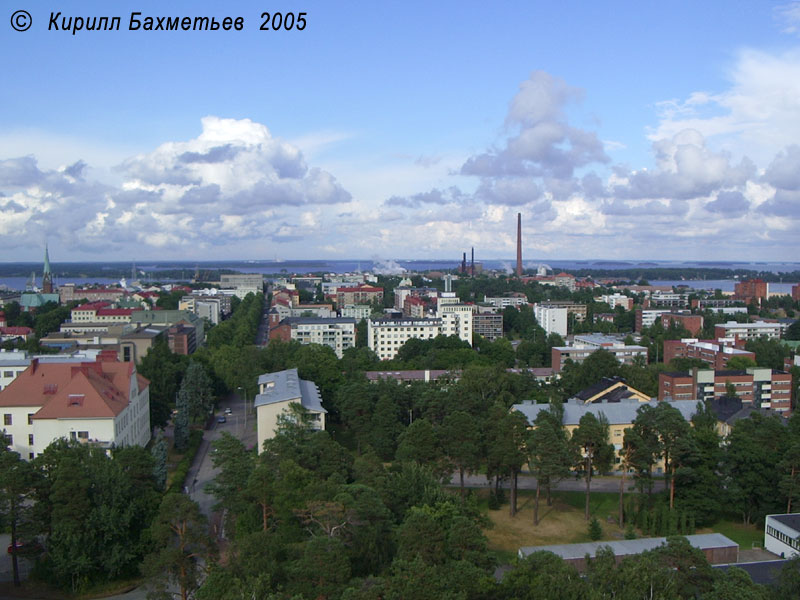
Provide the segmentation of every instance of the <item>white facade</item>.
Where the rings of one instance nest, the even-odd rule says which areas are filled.
[[[437,318],[441,320],[441,334],[449,336],[456,335],[462,340],[472,345],[472,338],[473,326],[472,317],[473,309],[472,305],[462,304],[453,292],[445,292],[438,298],[437,305]]]
[[[344,318],[340,319],[296,318],[291,318],[287,320],[290,324],[291,330],[291,339],[296,340],[303,344],[319,344],[331,347],[339,359],[343,357],[344,350],[355,346],[355,320]]]
[[[368,345],[382,361],[394,358],[400,347],[411,338],[426,339],[433,339],[441,333],[442,319],[436,319],[369,319],[368,324]]]
[[[498,308],[505,308],[511,306],[517,307],[527,305],[529,300],[523,295],[518,297],[514,296],[491,297],[485,296],[484,299],[484,303],[490,304]]]
[[[128,390],[120,390],[127,393],[127,403],[121,411],[114,415],[93,417],[85,415],[74,418],[69,416],[69,403],[74,401],[76,405],[84,400],[87,394],[93,391],[87,388],[76,388],[76,394],[54,394],[51,401],[46,395],[39,395],[40,402],[32,401],[25,405],[9,406],[7,399],[0,407],[2,418],[0,429],[5,431],[8,446],[25,460],[30,460],[41,453],[54,441],[61,438],[87,443],[95,443],[104,447],[137,445],[144,446],[150,441],[149,387],[140,388],[136,370],[130,369]],[[64,403],[54,414],[49,402]]]
[[[716,325],[717,337],[732,337],[745,340],[756,339],[762,336],[765,336],[770,339],[780,339],[783,331],[789,326],[779,322],[774,323],[768,322],[758,321],[754,323],[739,323],[730,321],[723,324]]]
[[[765,523],[764,548],[768,551],[787,559],[795,556],[800,555],[800,513],[792,513],[794,514],[772,515],[767,515]]]
[[[564,337],[567,335],[567,319],[568,309],[545,306],[537,304],[534,307],[534,314],[538,323],[545,331],[548,335],[555,333]]]
[[[630,297],[623,294],[615,293],[616,294],[603,295],[599,296],[599,300],[608,304],[613,310],[617,306],[622,306],[626,310],[630,310],[633,305],[633,298]]]
[[[362,319],[368,319],[371,315],[372,310],[370,305],[355,305],[351,304],[345,306],[340,309],[340,316],[343,317],[353,318],[359,321]]]
[[[30,363],[30,359],[25,351],[15,350],[10,351],[0,350],[0,391],[7,386],[20,374],[27,368]]]
[[[250,293],[258,294],[263,292],[263,275],[259,274],[220,274],[220,286],[223,288],[233,289],[236,296],[243,299]]]

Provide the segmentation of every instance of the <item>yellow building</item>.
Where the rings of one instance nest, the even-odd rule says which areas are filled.
[[[564,411],[563,425],[570,435],[578,427],[581,417],[588,413],[592,413],[599,419],[601,414],[605,416],[609,426],[609,442],[613,444],[615,449],[615,471],[622,460],[620,454],[625,430],[631,427],[636,418],[638,409],[646,404],[655,407],[659,402],[655,400],[641,402],[635,399],[629,399],[616,402],[598,402],[586,404],[575,398],[563,405]],[[527,419],[532,427],[540,410],[548,410],[549,404],[536,404],[530,401],[512,406],[512,410],[520,411]],[[689,400],[669,402],[669,404],[680,411],[685,420],[689,421],[697,409],[697,402]],[[663,463],[659,462],[655,466],[654,473],[659,474],[663,472]]]
[[[327,412],[322,405],[319,390],[313,382],[300,379],[296,368],[262,375],[258,378],[259,392],[254,401],[257,420],[258,452],[262,451],[264,441],[275,436],[280,415],[289,415],[291,404],[298,404],[308,411],[312,428],[321,430],[325,430],[325,416]]]

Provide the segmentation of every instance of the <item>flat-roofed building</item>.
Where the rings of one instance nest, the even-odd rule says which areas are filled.
[[[344,351],[355,346],[356,328],[356,320],[352,318],[325,318],[303,317],[290,317],[282,321],[280,325],[289,327],[289,338],[305,345],[310,344],[318,344],[327,346],[333,349],[337,357],[341,359]]]
[[[481,336],[490,341],[494,341],[500,338],[504,337],[503,330],[503,314],[499,312],[497,313],[481,313],[475,312],[473,315],[473,332]]]
[[[704,401],[728,395],[730,386],[741,400],[757,407],[768,408],[787,415],[791,409],[791,374],[766,368],[753,367],[746,370],[710,370],[700,369],[689,372],[663,372],[659,374],[658,400],[679,400]]]
[[[407,318],[394,319],[390,318],[368,319],[368,346],[382,360],[388,360],[394,358],[400,347],[411,338],[424,339],[432,339],[441,334],[442,320],[438,318],[411,319]]]
[[[243,299],[250,293],[256,294],[263,293],[264,283],[262,274],[254,273],[249,273],[245,274],[220,274],[220,287],[224,289],[230,289],[234,290],[236,296]]]
[[[773,322],[757,321],[753,323],[741,323],[730,321],[723,324],[719,324],[715,326],[715,338],[733,338],[737,340],[747,340],[756,339],[763,336],[772,339],[781,339],[784,330],[789,326],[781,322]]]
[[[725,369],[729,360],[735,357],[747,358],[755,362],[755,354],[751,352],[735,347],[735,340],[731,338],[725,338],[718,340],[700,340],[693,338],[686,338],[679,340],[664,340],[664,363],[667,364],[676,358],[692,358],[701,360],[715,369]]]
[[[544,329],[547,335],[555,333],[563,337],[567,336],[567,308],[563,307],[556,307],[536,304],[534,307],[534,315],[540,327]]]
[[[800,513],[791,513],[787,514],[779,514],[767,515],[765,521],[764,548],[765,550],[783,558],[789,558],[800,555]]]
[[[633,364],[639,356],[646,364],[648,357],[648,351],[646,347],[638,345],[627,345],[622,341],[616,338],[601,334],[590,334],[586,335],[575,336],[573,345],[569,346],[552,347],[551,352],[552,367],[556,373],[561,371],[566,361],[571,360],[575,363],[580,364],[590,355],[601,348],[611,353],[621,364]]]
[[[667,544],[667,537],[656,537],[654,538],[641,538],[633,540],[622,540],[539,546],[521,547],[518,552],[518,556],[522,559],[535,552],[543,551],[554,553],[580,572],[587,571],[587,556],[591,559],[595,558],[598,551],[602,548],[610,548],[613,553],[617,563],[621,562],[624,558],[641,554],[658,548]],[[692,547],[701,550],[710,564],[731,564],[738,562],[739,550],[739,545],[722,534],[716,533],[683,535]]]

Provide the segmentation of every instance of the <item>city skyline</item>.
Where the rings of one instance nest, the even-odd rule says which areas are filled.
[[[0,261],[38,261],[46,242],[59,261],[185,259],[456,258],[473,246],[484,256],[515,261],[517,212],[522,213],[523,259],[788,260],[800,249],[796,234],[800,207],[800,3],[707,2],[699,6],[584,5],[558,6],[511,2],[495,7],[463,2],[385,4],[381,10],[312,2],[285,9],[308,12],[305,31],[260,32],[262,5],[246,1],[228,10],[209,2],[159,4],[86,2],[62,15],[123,16],[121,31],[81,32],[47,31],[50,10],[30,8],[34,23],[27,32],[0,30],[0,48],[10,57],[8,84],[0,99]],[[246,26],[239,32],[141,32],[124,30],[132,10],[155,16],[242,16]]]

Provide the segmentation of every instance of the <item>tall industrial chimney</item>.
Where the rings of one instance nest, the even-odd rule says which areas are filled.
[[[471,277],[474,277],[475,273],[474,249],[474,247],[473,246],[471,249]]]
[[[521,228],[521,213],[518,213],[517,236],[517,258],[516,273],[517,277],[522,277],[522,251]]]

